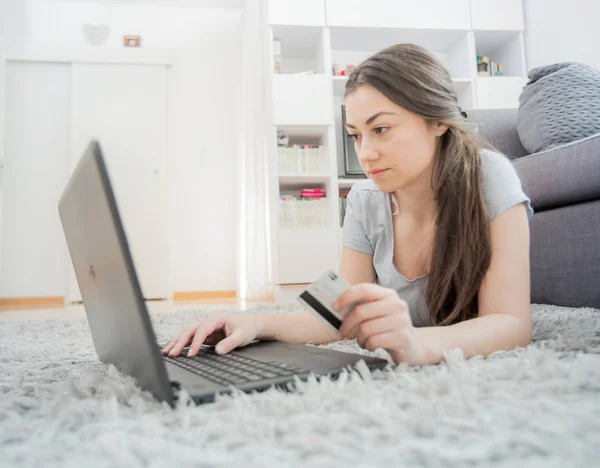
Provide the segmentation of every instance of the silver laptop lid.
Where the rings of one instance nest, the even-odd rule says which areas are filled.
[[[165,366],[153,331],[121,220],[105,162],[98,141],[91,141],[66,186],[59,202],[59,212],[69,251],[81,293],[95,348],[100,361],[115,365],[119,370],[136,378],[142,388],[149,391],[157,398],[173,405],[173,396]]]

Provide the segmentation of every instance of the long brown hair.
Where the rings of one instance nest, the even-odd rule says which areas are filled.
[[[434,238],[430,258],[430,265],[425,297],[429,310],[431,323],[435,325],[448,325],[475,317],[478,311],[477,301],[479,289],[491,260],[491,246],[489,224],[483,195],[480,150],[483,144],[465,124],[450,75],[443,65],[424,48],[411,44],[399,44],[376,53],[359,65],[350,75],[345,88],[345,96],[362,85],[370,85],[399,106],[432,122],[437,122],[449,128],[439,139],[438,148],[435,157],[431,183],[435,196],[437,209]]]

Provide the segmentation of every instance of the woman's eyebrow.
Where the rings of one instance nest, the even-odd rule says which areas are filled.
[[[379,112],[368,118],[365,122],[366,125],[368,125],[374,121],[377,118],[382,115],[398,115],[392,112]],[[356,129],[356,127],[350,123],[346,123],[347,127]]]

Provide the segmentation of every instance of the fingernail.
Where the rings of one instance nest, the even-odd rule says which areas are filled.
[[[222,354],[224,350],[223,347],[224,346],[217,346],[216,349],[216,353],[218,354]]]
[[[187,354],[187,357],[191,357],[193,353],[191,347]]]

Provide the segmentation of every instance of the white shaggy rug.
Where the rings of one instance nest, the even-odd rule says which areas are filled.
[[[374,466],[445,467],[449,466],[522,467],[579,467],[600,466],[600,310],[535,306],[534,311],[534,343],[526,348],[465,361],[456,350],[447,353],[447,363],[413,369],[405,366],[369,373],[343,375],[338,381],[307,382],[292,394],[274,390],[252,395],[238,394],[219,398],[214,404],[197,407],[181,403],[174,411],[137,389],[130,378],[97,361],[85,319],[0,322],[0,467],[79,467],[150,466],[154,467],[317,466],[321,467]],[[187,324],[207,314],[200,311],[152,315],[160,342],[164,342]],[[285,308],[261,307],[247,313],[288,312]],[[331,344],[334,348],[359,350],[353,342]]]

